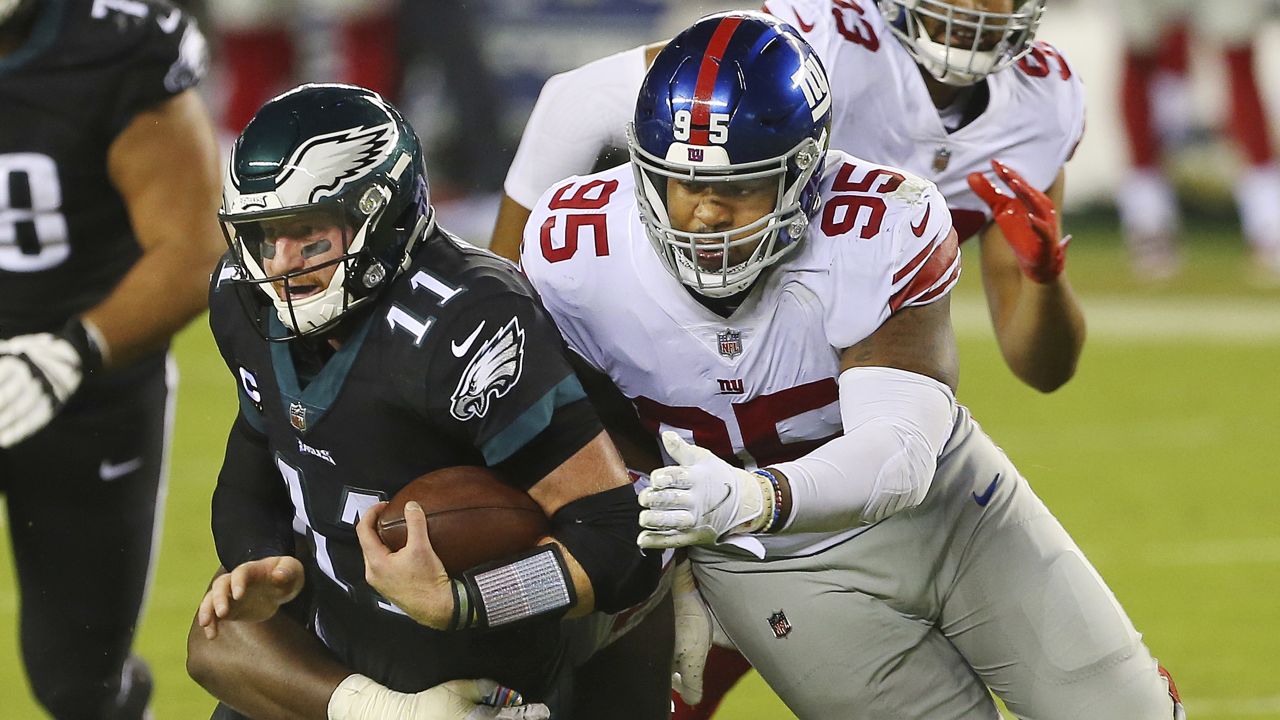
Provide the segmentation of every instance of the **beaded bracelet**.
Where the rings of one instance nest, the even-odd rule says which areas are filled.
[[[768,470],[764,469],[756,469],[754,473],[766,479],[771,485],[773,492],[772,514],[769,520],[758,532],[763,533],[770,533],[777,525],[780,518],[783,500],[780,484],[776,476]]]

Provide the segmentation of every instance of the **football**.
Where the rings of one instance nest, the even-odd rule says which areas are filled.
[[[451,577],[459,577],[466,570],[479,564],[503,559],[529,549],[550,533],[550,524],[542,509],[527,493],[506,483],[491,469],[475,466],[456,466],[437,470],[416,478],[398,491],[378,519],[378,532],[384,543],[393,551],[403,548],[407,538],[403,508],[409,500],[417,501],[425,512],[432,546]]]

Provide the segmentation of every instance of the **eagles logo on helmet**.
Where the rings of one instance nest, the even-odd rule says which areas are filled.
[[[435,226],[420,141],[399,112],[378,94],[359,87],[334,84],[308,84],[272,99],[260,109],[234,144],[228,168],[220,217],[238,274],[225,280],[236,285],[241,299],[264,338],[277,342],[328,331],[356,308],[377,296],[406,265],[415,244]],[[300,251],[307,264],[283,271],[275,256],[277,235],[306,234],[312,241]],[[265,301],[274,306],[275,314],[260,312]],[[324,237],[322,230],[331,227],[338,231]]]
[[[819,202],[818,185],[826,153],[831,113],[830,85],[820,60],[792,27],[761,12],[728,12],[705,17],[671,40],[654,60],[643,83],[628,138],[641,217],[648,237],[669,272],[692,290],[709,297],[729,297],[750,287],[762,271],[797,247]],[[744,226],[713,232],[688,232],[674,228],[667,197],[669,181],[711,185],[776,180],[776,198],[771,212]],[[699,254],[718,256],[720,267],[714,270],[699,262]],[[745,260],[731,264],[729,258],[750,251]]]

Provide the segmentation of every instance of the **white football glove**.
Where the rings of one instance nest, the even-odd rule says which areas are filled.
[[[328,705],[328,720],[548,720],[550,712],[544,704],[504,706],[513,696],[518,701],[519,695],[489,679],[449,681],[417,693],[401,693],[392,690],[363,675],[351,674],[334,690]]]
[[[643,529],[636,540],[641,548],[669,548],[700,544],[712,544],[729,535],[759,531],[771,521],[774,502],[772,484],[762,476],[734,467],[707,450],[687,443],[674,432],[667,431],[661,436],[667,452],[680,466],[668,466],[654,471],[650,476],[651,485],[640,493],[639,502],[646,510],[641,511],[639,520]]]
[[[693,576],[690,561],[684,558],[673,567],[672,590],[675,619],[675,638],[673,662],[672,687],[689,706],[697,705],[702,699],[703,677],[707,656],[713,639],[713,622],[708,608],[702,599]]]
[[[44,427],[56,416],[82,382],[82,360],[79,351],[64,337],[48,333],[36,333],[0,340],[0,448],[8,448],[24,440]]]

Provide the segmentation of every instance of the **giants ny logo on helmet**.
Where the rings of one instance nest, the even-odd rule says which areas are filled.
[[[816,121],[820,120],[830,108],[831,102],[829,83],[824,70],[815,56],[808,56],[801,66],[791,78],[794,84],[801,89],[812,113],[812,117]]]
[[[518,381],[522,372],[523,358],[524,332],[514,317],[491,338],[483,344],[468,363],[451,397],[451,415],[461,421],[485,416],[489,410],[491,401],[506,395]]]

